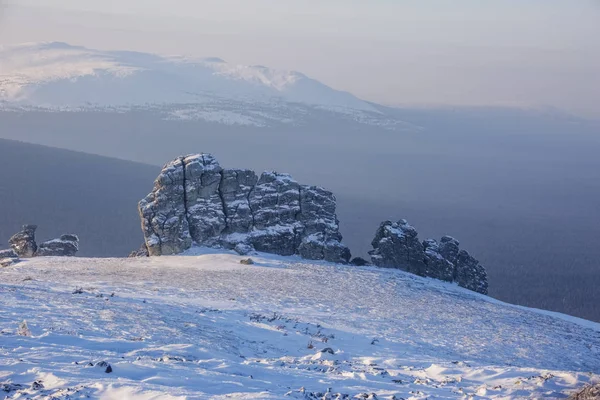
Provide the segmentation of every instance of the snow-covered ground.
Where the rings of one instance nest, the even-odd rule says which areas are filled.
[[[413,276],[396,270],[335,265],[267,255],[252,256],[255,265],[240,265],[240,256],[198,248],[186,256],[127,259],[36,258],[0,270],[0,395],[12,399],[70,399],[89,398],[112,399],[321,399],[350,398],[389,399],[522,398],[563,398],[586,383],[600,381],[600,324],[505,304],[445,283]]]

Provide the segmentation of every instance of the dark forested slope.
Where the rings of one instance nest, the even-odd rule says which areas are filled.
[[[138,201],[149,191],[160,168],[143,164],[19,142],[0,139],[0,248],[8,247],[7,241],[12,234],[18,231],[21,225],[26,223],[39,224],[38,237],[43,240],[56,237],[63,233],[77,233],[80,237],[80,256],[105,256],[126,255],[141,244],[142,238],[139,219],[136,209]]]

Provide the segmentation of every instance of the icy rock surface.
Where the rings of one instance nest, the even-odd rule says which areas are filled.
[[[9,239],[9,243],[16,254],[20,257],[26,258],[33,257],[37,250],[37,245],[35,239],[35,232],[37,229],[37,225],[23,225],[22,230],[14,235]]]
[[[350,258],[350,251],[343,244],[335,211],[336,202],[333,194],[319,187],[302,185],[288,175],[274,172],[264,172],[258,177],[254,171],[242,169],[223,169],[211,154],[198,154],[178,158],[166,165],[155,182],[154,190],[138,204],[146,246],[149,255],[154,256],[177,254],[189,249],[193,243],[206,246],[236,249],[241,253],[246,254],[256,251],[285,255],[297,254],[308,259],[347,263]]]
[[[487,294],[488,284],[485,268],[473,257],[467,251],[459,249],[459,241],[450,236],[443,236],[439,243],[433,239],[428,239],[421,243],[418,238],[418,234],[415,228],[410,225],[404,219],[397,222],[385,221],[379,227],[372,242],[373,249],[370,253],[373,264],[381,267],[396,268],[418,275],[456,283],[460,286],[480,293]]]
[[[79,249],[79,239],[76,235],[68,234],[64,234],[60,238],[47,241],[40,244],[37,251],[35,255],[38,256],[75,256],[75,255]]]

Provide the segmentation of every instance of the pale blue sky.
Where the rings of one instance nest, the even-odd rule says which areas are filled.
[[[104,49],[127,49],[199,56],[217,56],[236,63],[261,64],[279,68],[299,70],[336,88],[350,91],[363,98],[389,104],[412,105],[490,105],[551,106],[584,115],[600,116],[600,3],[592,0],[439,0],[417,1],[385,0],[206,0],[5,0],[0,25],[0,44],[45,40],[57,40]]]

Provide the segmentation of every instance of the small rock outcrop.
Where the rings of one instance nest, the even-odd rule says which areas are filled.
[[[79,238],[75,235],[69,234],[65,234],[59,238],[44,242],[40,244],[37,251],[35,255],[38,256],[74,256],[79,249]]]
[[[35,233],[37,229],[37,225],[24,225],[21,231],[11,237],[9,243],[13,249],[0,251],[0,259],[15,258],[27,258],[43,256],[74,256],[79,249],[79,239],[76,235],[70,234],[63,235],[59,238],[47,241],[42,243],[38,246],[35,239]],[[14,253],[15,257],[10,256]]]
[[[600,383],[594,385],[590,385],[579,391],[571,395],[567,400],[600,400]]]
[[[398,268],[419,275],[423,275],[425,270],[424,255],[424,251],[422,243],[418,240],[418,234],[415,228],[408,224],[406,220],[401,220],[397,222],[386,221],[382,223],[378,229],[372,242],[373,249],[370,253],[373,264],[380,267],[393,268]]]
[[[29,258],[34,256],[37,250],[37,245],[35,239],[35,232],[37,229],[37,225],[23,225],[22,230],[14,235],[9,239],[9,243],[16,254],[20,257],[25,258]]]
[[[0,267],[7,267],[19,262],[19,256],[11,249],[7,249],[9,250],[0,250]]]
[[[451,236],[443,236],[439,243],[433,239],[428,239],[423,242],[419,242],[417,230],[404,219],[397,222],[385,221],[379,227],[372,242],[373,250],[369,252],[374,265],[389,268],[397,268],[418,275],[456,283],[460,286],[479,293],[487,294],[488,285],[486,272],[484,267],[466,251],[459,248],[459,242]]]
[[[12,249],[8,249],[6,250],[0,250],[0,259],[7,258],[17,258],[19,257],[17,253],[13,250]]]
[[[165,165],[155,182],[153,191],[138,204],[146,248],[150,256],[177,254],[189,249],[193,243],[210,247],[222,247],[235,250],[244,255],[257,251],[285,255],[297,254],[308,259],[347,263],[350,258],[350,251],[342,244],[336,212],[336,200],[332,193],[319,187],[302,185],[288,175],[274,172],[265,172],[258,176],[254,171],[243,169],[223,169],[211,154],[198,154],[178,158]]]

